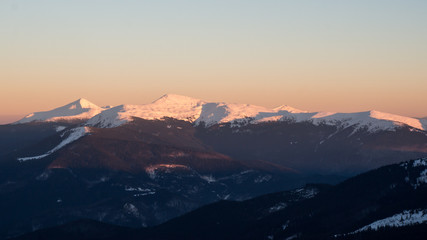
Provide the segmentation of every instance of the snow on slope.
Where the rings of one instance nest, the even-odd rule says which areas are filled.
[[[87,124],[92,126],[109,127],[115,127],[132,120],[132,116],[150,120],[160,119],[167,117],[183,120],[198,124],[204,122],[209,125],[217,123],[221,123],[250,118],[255,118],[262,112],[269,112],[273,111],[263,107],[242,104],[209,103],[198,99],[177,95],[167,94],[150,104],[140,105],[122,105],[106,110],[89,120]]]
[[[100,113],[103,109],[85,99],[81,98],[73,102],[61,107],[48,111],[31,113],[19,121],[15,122],[15,124],[32,122],[35,121],[50,121],[67,120],[88,119]]]
[[[386,130],[392,130],[399,126],[405,125],[422,130],[426,130],[426,123],[421,123],[422,120],[413,118],[375,111],[353,113],[309,112],[300,110],[287,106],[282,106],[272,109],[253,105],[243,104],[232,104],[212,102],[208,102],[188,97],[171,94],[167,94],[150,104],[140,105],[121,105],[104,111],[87,122],[88,126],[109,127],[116,127],[132,120],[132,116],[150,120],[159,119],[167,117],[188,121],[197,125],[203,122],[208,126],[220,123],[226,123],[230,122],[234,126],[250,123],[254,123],[289,120],[298,122],[307,121],[311,121],[315,124],[322,123],[332,125],[339,125],[343,127],[356,126],[356,128],[367,127],[369,131]]]
[[[421,123],[422,124],[424,129],[427,129],[427,118],[421,118],[423,119],[419,119]]]
[[[379,228],[386,227],[401,227],[410,225],[419,224],[426,222],[427,222],[427,210],[414,210],[410,211],[406,210],[401,213],[393,215],[393,216],[383,219],[374,222],[355,231],[349,234],[351,234],[371,230],[378,230]]]
[[[344,127],[348,126],[357,125],[361,127],[367,127],[369,131],[382,130],[393,130],[398,126],[407,125],[420,130],[425,130],[421,123],[418,119],[395,115],[393,114],[385,113],[373,110],[373,111],[362,112],[352,113],[318,113],[312,117],[312,118],[315,123],[319,123],[323,122],[327,124],[337,124],[341,123]]]
[[[169,94],[162,97],[150,104],[140,105],[122,105],[111,108],[90,119],[87,124],[91,126],[110,127],[115,127],[127,122],[132,121],[132,117],[137,117],[149,120],[161,119],[167,117],[194,122],[200,115],[202,111],[202,106],[206,103],[203,101],[188,97],[177,95],[173,95]]]
[[[90,129],[87,127],[78,127],[70,130],[71,132],[68,136],[68,137],[61,141],[56,147],[41,155],[28,157],[23,157],[16,159],[21,162],[25,161],[43,158],[53,153],[62,148],[66,145],[77,140],[78,139],[84,136],[90,132]]]
[[[280,106],[273,109],[273,110],[277,112],[282,111],[286,111],[292,113],[307,113],[307,111],[300,110],[286,105],[282,105]]]

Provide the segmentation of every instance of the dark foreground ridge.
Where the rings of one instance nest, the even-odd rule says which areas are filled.
[[[427,233],[426,217],[427,213],[427,159],[418,159],[376,169],[349,179],[335,186],[319,185],[309,185],[299,189],[266,195],[249,200],[239,202],[229,201],[222,201],[208,205],[155,227],[136,229],[123,228],[90,221],[78,221],[61,226],[38,231],[22,236],[16,239],[70,239],[74,236],[79,239],[424,239]],[[396,222],[391,221],[390,217],[403,213],[409,213]],[[384,227],[376,229],[371,223],[382,221]],[[371,225],[371,229],[364,227]],[[417,221],[422,224],[413,223]]]

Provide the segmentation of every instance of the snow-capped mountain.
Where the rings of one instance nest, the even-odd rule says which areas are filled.
[[[211,126],[217,124],[230,123],[234,126],[240,126],[250,123],[254,124],[264,122],[286,121],[303,122],[307,121],[317,125],[321,124],[334,125],[338,125],[345,128],[353,125],[356,129],[365,128],[372,132],[380,130],[393,130],[401,126],[408,126],[420,130],[427,130],[427,120],[408,117],[372,110],[364,112],[348,113],[324,112],[310,112],[301,110],[285,105],[274,108],[270,108],[247,104],[241,104],[218,102],[210,102],[185,96],[173,94],[166,94],[150,104],[136,105],[123,105],[101,108],[85,99],[81,99],[50,111],[32,113],[15,123],[26,123],[36,121],[49,121],[47,122],[78,120],[88,120],[86,125],[106,128],[117,127],[128,122],[132,122],[134,117],[150,120],[157,120],[165,118],[172,118],[187,121],[197,125],[202,123],[207,126]]]
[[[164,95],[164,96],[150,104],[140,105],[120,105],[106,110],[91,119],[86,123],[89,125],[103,127],[116,127],[132,120],[133,117],[137,117],[149,120],[161,119],[165,117],[174,118],[180,120],[187,120],[192,122],[200,116],[204,104],[206,104],[204,101],[188,97],[176,95]]]
[[[210,102],[183,96],[169,94],[147,105],[122,105],[110,108],[101,108],[81,100],[47,112],[34,114],[32,119],[37,123],[0,125],[0,196],[3,215],[14,217],[0,220],[0,238],[80,218],[88,218],[128,226],[150,225],[160,223],[200,206],[220,199],[241,200],[260,194],[297,187],[306,182],[316,183],[333,181],[338,178],[330,175],[352,176],[363,171],[409,159],[427,157],[427,134],[421,120],[373,111],[354,113],[308,112],[283,105],[273,109],[251,105]],[[375,222],[415,208],[405,208],[368,220],[352,228],[349,227],[333,234],[351,232]],[[425,186],[426,173],[422,169],[410,183],[411,190],[418,191]],[[268,211],[285,210],[283,201],[267,207]],[[10,222],[22,222],[11,229]],[[35,204],[29,206],[26,202],[30,197]],[[364,182],[361,186],[369,185],[373,182]],[[277,228],[287,225],[286,220]],[[387,184],[387,188],[394,189],[393,185]],[[382,128],[391,131],[375,131]],[[377,189],[368,193],[381,192]]]
[[[344,127],[357,126],[357,128],[366,127],[371,131],[384,130],[392,130],[400,126],[408,126],[416,129],[423,130],[427,130],[427,124],[424,120],[375,111],[371,111],[352,113],[318,112],[309,112],[297,109],[287,106],[282,106],[272,109],[264,107],[246,104],[231,104],[219,102],[208,102],[201,100],[183,96],[171,94],[167,94],[150,104],[140,105],[121,105],[104,111],[89,120],[87,124],[91,126],[106,127],[116,127],[130,121],[135,117],[151,120],[160,119],[167,117],[191,122],[197,125],[203,122],[208,126],[224,123],[231,123],[235,126],[250,123],[255,123],[277,121],[293,121],[300,122],[309,121],[317,125],[324,123],[330,125],[340,125]]]
[[[32,113],[26,116],[22,119],[16,122],[16,124],[23,123],[27,123],[35,121],[45,121],[49,122],[62,121],[85,120],[89,119],[103,111],[105,109],[96,105],[85,99],[81,98],[73,102],[61,107],[48,111],[38,112]]]

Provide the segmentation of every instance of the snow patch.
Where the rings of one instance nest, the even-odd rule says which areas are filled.
[[[62,148],[66,145],[77,140],[82,137],[89,133],[90,131],[89,127],[78,127],[70,130],[71,132],[66,139],[65,139],[61,142],[54,148],[50,150],[46,153],[38,156],[26,157],[18,158],[17,160],[21,162],[31,160],[40,159],[45,157],[53,153]]]
[[[416,183],[414,187],[416,188],[422,184],[423,184],[427,183],[427,169],[423,170],[420,174],[420,176],[416,179]]]
[[[48,169],[44,171],[43,172],[43,173],[36,177],[36,180],[43,181],[47,180],[50,177],[51,171],[52,170]]]
[[[139,217],[140,216],[138,208],[134,205],[130,203],[125,203],[123,207],[126,213],[132,215],[136,217]]]
[[[150,189],[143,189],[139,187],[133,188],[135,187],[125,186],[125,191],[133,191],[144,192],[148,192],[152,190]]]
[[[201,175],[200,178],[208,182],[208,183],[212,183],[218,181],[211,175]]]
[[[255,180],[254,178],[254,183],[260,183],[267,182],[272,179],[272,176],[270,175],[265,175],[261,176],[258,176]]]
[[[426,222],[427,222],[427,211],[426,209],[424,210],[406,210],[401,213],[393,215],[393,216],[383,219],[374,222],[355,231],[349,234],[352,234],[370,230],[378,230],[379,228],[388,227],[401,227],[410,225],[419,224]]]
[[[17,160],[21,162],[31,160],[35,160],[43,158],[51,154],[49,153],[45,153],[47,154],[37,155],[39,156],[26,157],[18,158]]]
[[[426,166],[427,166],[427,158],[422,158],[424,159],[418,159],[413,162],[413,167]]]
[[[155,194],[156,192],[150,189],[146,188],[144,189],[140,187],[135,187],[125,186],[125,191],[132,192],[136,193],[132,195],[135,197],[151,195]]]
[[[56,132],[59,132],[65,129],[67,127],[63,126],[57,126],[56,128]]]
[[[157,175],[156,172],[156,171],[163,170],[166,172],[170,172],[171,170],[178,169],[190,169],[187,166],[178,164],[157,164],[155,165],[151,165],[145,168],[145,172],[148,174],[151,179],[155,179]]]
[[[132,196],[137,197],[151,195],[155,194],[157,192],[146,192],[142,193],[135,194]]]
[[[282,116],[270,116],[272,117],[267,117],[259,119],[253,122],[256,123],[272,122],[274,122],[280,121],[283,117],[284,116]]]
[[[299,235],[295,234],[287,238],[285,239],[287,240],[292,240],[298,238],[298,236]]]
[[[312,198],[316,195],[317,195],[319,191],[317,189],[311,188],[299,188],[301,189],[297,189],[293,191],[301,197],[307,199]]]
[[[287,204],[285,203],[279,203],[269,208],[269,213],[272,213],[283,209],[287,207]]]
[[[289,221],[288,221],[283,225],[282,226],[282,231],[286,230],[287,229],[289,225]]]
[[[412,181],[411,182],[412,176],[410,179],[410,176],[405,176],[405,182],[409,184],[415,189],[417,189],[420,185],[425,184],[427,183],[427,158],[422,158],[412,161],[408,161],[400,164],[398,165],[406,170],[407,170],[412,167],[413,168],[417,168],[422,167],[422,169],[419,176],[414,179],[416,180]]]

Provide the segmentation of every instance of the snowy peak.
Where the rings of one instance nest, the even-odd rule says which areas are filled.
[[[300,110],[286,105],[282,105],[280,106],[273,109],[273,110],[277,112],[282,111],[286,111],[292,113],[307,113],[307,111]]]
[[[149,104],[139,105],[121,105],[104,111],[87,122],[88,126],[109,127],[114,127],[119,126],[127,122],[132,121],[133,117],[136,117],[151,120],[162,119],[167,117],[193,122],[199,117],[202,111],[202,108],[205,102],[201,100],[189,97],[173,94],[167,94]]]
[[[173,94],[166,94],[161,97],[153,102],[153,104],[162,105],[162,104],[171,105],[182,105],[193,106],[202,104],[204,101],[197,99],[181,95]]]
[[[88,126],[109,127],[115,127],[130,121],[135,117],[151,120],[162,119],[166,117],[187,121],[197,124],[204,122],[209,126],[214,124],[238,121],[246,121],[249,119],[256,119],[266,114],[272,114],[274,110],[263,107],[245,104],[230,104],[214,102],[206,102],[202,100],[174,94],[166,94],[150,104],[140,105],[123,105],[113,108],[104,111],[87,122]]]
[[[77,100],[61,107],[54,109],[51,111],[64,110],[74,110],[93,109],[100,109],[100,107],[83,98],[81,98]]]
[[[28,115],[22,119],[16,122],[17,124],[22,123],[26,123],[36,121],[70,121],[75,120],[88,119],[98,114],[105,109],[101,108],[87,100],[82,98],[79,99],[61,107],[59,107],[49,111],[38,112],[32,113]]]
[[[72,107],[82,109],[98,108],[100,107],[87,100],[83,98],[81,98],[67,105],[66,106],[72,105],[69,107]]]

